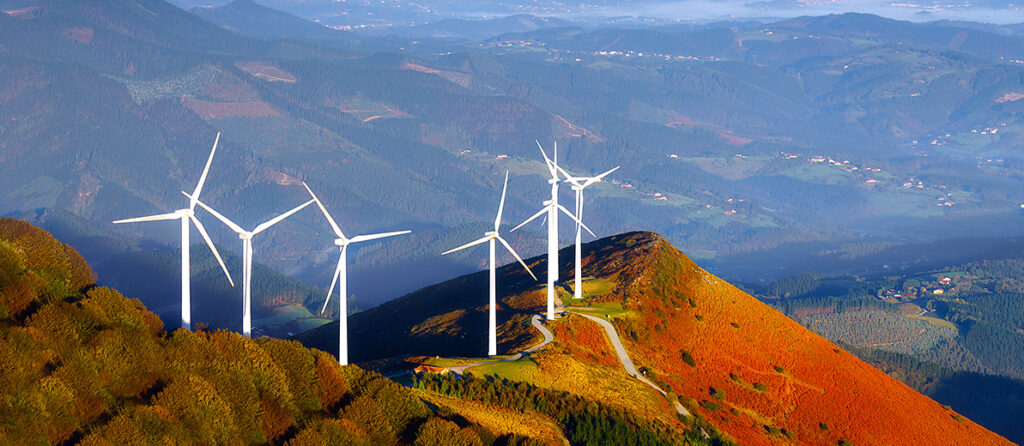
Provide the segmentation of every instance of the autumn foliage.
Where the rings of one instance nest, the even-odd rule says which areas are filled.
[[[651,233],[631,233],[596,242],[586,274],[613,279],[618,285],[614,296],[632,315],[615,319],[615,324],[636,365],[648,371],[648,378],[678,395],[681,401],[741,444],[949,444],[1009,444],[1008,441],[922,395],[810,331],[747,294],[703,270],[658,235]]]
[[[353,366],[341,367],[333,357],[323,352],[304,348],[296,342],[264,338],[251,340],[231,332],[164,331],[160,320],[135,299],[129,299],[108,288],[87,286],[95,279],[90,269],[74,250],[54,240],[48,233],[18,220],[0,219],[0,365],[0,444],[290,444],[299,445],[354,444],[505,444],[509,441],[453,415],[440,416],[413,392],[378,374]]]

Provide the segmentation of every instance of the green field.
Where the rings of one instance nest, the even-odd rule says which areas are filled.
[[[253,320],[253,327],[259,327],[267,333],[287,334],[287,332],[298,333],[310,330],[331,322],[333,320],[323,318],[315,317],[310,311],[300,304],[290,304],[275,309],[273,316]]]
[[[596,303],[589,305],[581,301],[578,305],[567,306],[567,311],[580,313],[600,317],[608,320],[612,320],[618,317],[628,316],[633,314],[631,310],[624,309],[621,303],[617,302]]]
[[[454,358],[436,357],[426,362],[427,365],[438,367],[455,367],[470,364],[491,361],[497,361],[505,359],[513,355],[500,355],[489,358]]]
[[[539,373],[538,366],[530,357],[525,357],[515,361],[501,362],[473,367],[468,370],[477,375],[495,375],[512,380],[524,382],[531,382],[535,375]]]
[[[614,290],[616,285],[613,281],[606,279],[590,279],[584,278],[582,285],[582,297],[585,298],[600,296],[612,293]],[[570,296],[569,300],[574,300]]]

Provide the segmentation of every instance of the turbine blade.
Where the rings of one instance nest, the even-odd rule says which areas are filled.
[[[115,224],[132,223],[152,221],[173,220],[182,218],[182,215],[175,213],[170,213],[166,214],[162,214],[142,217],[118,220],[112,222]]]
[[[477,245],[488,242],[491,238],[491,236],[485,236],[485,237],[450,250],[443,252],[442,255],[445,255]]]
[[[344,260],[344,257],[339,257],[339,261],[336,267],[335,271],[329,291],[321,310],[320,315],[324,313],[332,295],[334,289],[340,276],[341,270],[341,265]]]
[[[583,187],[586,187],[590,185],[601,181],[606,176],[619,169],[622,166],[618,166],[609,170],[595,177],[590,178],[584,183]]]
[[[213,215],[234,231],[240,234],[247,232],[239,226],[216,211],[204,203],[197,199],[194,201],[201,207]],[[190,199],[193,197],[184,192],[181,192]]]
[[[257,226],[252,232],[253,235],[257,234],[280,222],[281,221],[290,216],[309,205],[314,203],[316,200],[309,200],[303,204],[294,208],[291,210]]]
[[[511,233],[516,230],[525,225],[531,221],[547,213],[548,211],[548,206],[544,206],[541,210],[515,227],[510,230]]]
[[[503,189],[500,202],[499,207],[496,218],[494,224],[494,230],[498,231],[500,225],[500,221],[502,216],[505,199],[506,195],[509,172],[507,170],[506,172]]]
[[[328,212],[322,203],[315,195],[309,187],[304,181],[303,184],[326,218],[337,236],[342,239],[346,239],[340,228],[332,217]]]
[[[214,155],[218,146],[221,133],[218,132],[213,146],[199,181],[192,195],[193,198],[190,201],[190,209],[194,210],[205,182],[214,157]]]
[[[541,145],[539,141],[535,140],[543,156],[549,171],[553,178],[557,178],[557,172],[555,168],[555,164],[547,157],[546,153]]]
[[[197,229],[214,255],[232,287],[234,287],[233,280],[223,260],[204,227],[202,223],[193,215],[190,219]]]
[[[589,233],[596,238],[596,235],[584,224],[574,215],[567,210],[567,209],[560,204],[556,207],[571,218],[579,225],[583,228]]]
[[[580,181],[585,178],[575,177],[573,176],[560,166],[556,166],[556,169],[562,173],[566,177],[566,181],[567,181],[576,186],[580,187],[581,185]]]
[[[351,243],[360,242],[378,239],[400,235],[404,234],[411,233],[411,230],[404,230],[402,231],[398,231],[383,233],[363,235],[355,236],[348,241]]]
[[[496,236],[497,240],[506,248],[536,281],[538,280],[537,278],[519,255],[515,251],[508,242],[499,236]]]

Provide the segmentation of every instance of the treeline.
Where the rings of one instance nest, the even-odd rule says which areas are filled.
[[[1020,378],[1024,378],[1024,354],[1024,334],[986,323],[980,322],[971,326],[965,337],[965,346],[990,369],[1002,375]]]
[[[774,281],[768,286],[767,291],[769,295],[783,297],[783,298],[800,297],[810,293],[818,288],[824,275],[820,273],[806,273]]]
[[[841,313],[850,311],[875,310],[893,313],[899,313],[898,307],[871,297],[824,296],[826,297],[814,297],[799,299],[789,299],[767,302],[775,308],[788,316],[795,317],[811,314],[818,314]]]
[[[419,389],[459,398],[470,399],[519,411],[537,411],[554,419],[572,445],[619,445],[623,446],[689,444],[726,444],[717,434],[706,439],[700,427],[691,427],[680,439],[672,432],[660,426],[599,402],[588,400],[565,392],[543,389],[527,383],[512,381],[490,375],[483,378],[459,378],[446,375],[426,374],[421,376],[415,376],[413,386]]]

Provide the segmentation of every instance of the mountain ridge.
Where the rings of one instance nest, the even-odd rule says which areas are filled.
[[[614,324],[633,360],[644,376],[680,399],[684,405],[742,444],[770,444],[779,440],[820,443],[848,441],[858,444],[884,443],[888,444],[978,441],[991,444],[1010,444],[1006,440],[911,389],[743,292],[703,270],[659,235],[636,231],[584,244],[585,290],[603,282],[605,292],[574,303],[568,290],[559,289],[569,317],[552,322],[557,345],[531,355],[541,371],[564,355],[594,347],[573,346],[584,327],[573,311],[605,318]],[[484,351],[484,274],[476,273],[435,285],[350,318],[352,350],[368,360],[367,352],[376,351],[382,357],[418,351],[423,356],[478,356]],[[544,288],[509,264],[499,270],[499,352],[512,352],[536,341],[536,333],[529,333],[527,316],[542,309]],[[306,345],[332,350],[330,344],[313,342],[317,333],[326,339],[337,338],[337,325],[333,323],[296,338]],[[560,262],[560,276],[567,284],[571,275],[571,260]],[[543,272],[543,256],[526,260],[531,267]],[[571,259],[569,247],[561,252],[560,259]],[[387,343],[403,346],[388,350]]]

